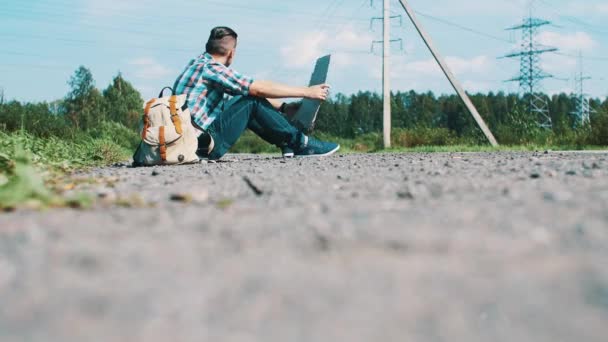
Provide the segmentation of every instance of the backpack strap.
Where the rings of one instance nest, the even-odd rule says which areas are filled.
[[[181,120],[177,112],[177,96],[173,95],[169,100],[170,105],[170,109],[171,119],[176,129],[176,132],[181,135],[183,132]]]
[[[149,112],[151,108],[151,106],[155,103],[156,99],[151,99],[153,100],[148,101],[145,108],[143,118],[144,125],[142,133],[142,139],[146,138],[148,128],[150,127]]]
[[[170,90],[172,95],[176,95],[176,94],[173,88],[169,87],[166,87],[162,89],[158,97],[158,98],[162,98],[165,90]]]
[[[164,162],[167,160],[167,149],[165,135],[165,126],[160,126],[159,129],[159,141],[160,147],[159,145],[160,151],[161,161]]]

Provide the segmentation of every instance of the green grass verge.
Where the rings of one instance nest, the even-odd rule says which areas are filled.
[[[63,197],[60,191],[50,184],[66,183],[63,179],[69,176],[70,171],[84,168],[109,165],[118,162],[128,160],[133,151],[133,145],[137,140],[137,135],[120,125],[111,123],[103,126],[100,130],[72,138],[68,140],[57,137],[43,138],[33,136],[23,132],[5,133],[0,131],[0,209],[5,210],[15,209],[19,207],[40,208],[64,206],[85,207],[90,204],[91,199],[83,195],[76,195],[69,198]]]
[[[604,150],[608,150],[608,147],[596,146],[556,146],[538,145],[530,144],[532,145],[503,146],[495,147],[484,145],[465,145],[443,146],[422,146],[407,148],[396,148],[380,150],[376,152],[413,153],[453,153],[462,152],[466,153],[471,152],[518,152],[551,151],[581,151]]]
[[[407,141],[406,139],[396,140],[396,144],[419,144],[421,145],[407,147],[397,146],[391,149],[384,149],[382,146],[382,135],[374,133],[363,135],[354,139],[347,139],[334,137],[323,133],[318,133],[313,136],[323,140],[336,142],[341,145],[340,153],[376,153],[391,152],[395,153],[418,152],[423,153],[442,152],[446,153],[457,152],[481,152],[544,151],[550,150],[557,151],[608,150],[608,146],[590,146],[574,144],[563,144],[559,145],[543,144],[503,145],[496,148],[488,145],[481,145],[464,141],[460,141],[451,138],[445,141],[441,141],[441,139],[430,138],[426,140],[419,139]],[[275,154],[280,153],[280,150],[264,141],[251,132],[247,131],[229,152],[236,153]],[[446,143],[448,144],[435,145],[438,139],[440,143]]]

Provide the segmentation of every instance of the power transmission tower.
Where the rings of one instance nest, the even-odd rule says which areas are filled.
[[[574,99],[576,107],[575,111],[571,114],[575,116],[575,126],[583,126],[591,124],[590,117],[592,110],[590,106],[590,102],[587,94],[585,93],[584,82],[592,78],[584,75],[584,69],[582,52],[579,52],[579,59],[578,63],[579,69],[575,77],[575,90]]]
[[[370,26],[373,28],[374,21],[379,20],[383,20],[383,40],[372,41],[372,53],[376,44],[382,43],[383,47],[383,51],[382,55],[383,59],[383,132],[384,148],[391,148],[391,123],[392,119],[391,108],[391,96],[390,73],[390,45],[394,42],[401,42],[401,49],[403,49],[403,43],[402,39],[391,39],[390,28],[392,19],[399,18],[401,24],[402,22],[401,16],[390,16],[390,0],[383,0],[383,17],[372,17]]]
[[[518,82],[520,87],[520,93],[527,99],[528,105],[528,113],[536,119],[542,128],[552,129],[552,120],[549,114],[548,106],[548,102],[543,95],[541,84],[542,80],[554,77],[543,71],[541,65],[541,55],[547,53],[559,50],[553,47],[542,46],[538,41],[539,32],[541,27],[552,24],[549,21],[533,17],[531,4],[529,17],[523,19],[522,24],[506,29],[512,31],[522,31],[521,50],[516,52],[505,55],[504,58],[520,58],[520,71],[519,76],[512,78],[506,82]]]

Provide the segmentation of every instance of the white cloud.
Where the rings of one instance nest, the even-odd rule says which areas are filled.
[[[145,99],[149,99],[158,95],[158,92],[160,90],[152,86],[144,84],[142,85],[138,84],[134,84],[135,87]]]
[[[493,66],[487,56],[482,55],[467,59],[465,58],[453,56],[446,57],[446,62],[453,73],[457,75],[483,74],[491,70]],[[438,64],[432,57],[430,59],[414,61],[400,64],[393,67],[392,74],[405,75],[412,77],[426,76],[427,77],[444,77]],[[375,76],[379,77],[380,75]]]
[[[330,35],[326,32],[322,32],[318,31],[294,37],[293,40],[281,49],[281,53],[285,66],[292,68],[301,68],[308,67],[320,56],[327,53],[332,53],[333,60],[332,63],[334,67],[341,68],[353,65],[356,61],[353,52],[362,52],[367,50],[372,40],[372,35],[368,32],[363,33],[355,31],[351,26],[340,31],[335,35]]]
[[[307,66],[310,64],[323,53],[324,47],[328,39],[327,34],[323,32],[315,32],[302,37],[297,37],[289,44],[281,49],[281,54],[286,65],[292,67],[298,67],[296,68]]]
[[[470,59],[466,59],[458,57],[447,57],[446,62],[450,67],[455,74],[472,74],[470,73],[478,74],[487,72],[491,67],[490,59],[486,56],[481,55]]]
[[[154,59],[148,57],[144,57],[129,61],[129,65],[133,67],[132,74],[136,77],[140,79],[151,80],[155,80],[164,78],[170,75],[174,74],[173,70],[161,64]]]
[[[463,82],[463,87],[466,91],[474,93],[479,92],[488,92],[496,89],[496,84],[491,82],[483,81],[469,80],[467,80]]]
[[[544,71],[552,73],[556,73],[558,77],[568,77],[570,73],[574,72],[577,65],[577,61],[576,58],[562,55],[548,54],[542,57],[541,61],[541,65]]]
[[[432,59],[427,59],[429,60],[424,60],[409,62],[397,67],[393,68],[394,73],[400,73],[426,75],[440,76],[440,71],[439,67],[436,62]]]
[[[597,42],[588,34],[584,32],[579,32],[568,34],[561,34],[554,32],[546,31],[539,34],[539,42],[544,45],[553,46],[565,51],[590,50],[597,46]]]
[[[424,91],[433,90],[439,92],[446,91],[452,93],[452,88],[436,61],[432,58],[419,60],[404,62],[393,60],[391,67],[391,77],[393,89]],[[466,58],[455,56],[450,56],[446,57],[446,62],[466,90],[472,92],[485,92],[496,89],[497,82],[492,80],[488,80],[489,76],[496,72],[496,66],[489,57],[483,55]],[[369,71],[369,77],[377,81],[378,85],[382,76],[381,65],[374,65]]]

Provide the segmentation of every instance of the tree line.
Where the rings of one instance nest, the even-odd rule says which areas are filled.
[[[69,137],[88,132],[93,132],[107,122],[117,123],[133,131],[137,130],[140,124],[143,99],[138,91],[119,73],[104,91],[97,90],[91,71],[81,65],[69,80],[70,91],[63,99],[48,103],[21,103],[17,101],[4,102],[4,97],[0,95],[0,128],[7,131],[24,130],[31,134],[42,137],[54,136]],[[510,145],[533,143],[548,144],[608,145],[608,100],[591,99],[591,124],[579,125],[572,114],[576,108],[576,103],[571,95],[563,93],[545,97],[549,105],[549,113],[553,122],[552,130],[540,128],[535,117],[531,116],[526,109],[526,98],[515,94],[492,92],[486,94],[472,94],[471,99],[500,143]],[[484,142],[484,138],[473,119],[456,95],[436,95],[431,92],[421,93],[410,91],[393,93],[391,97],[392,105],[392,124],[395,131],[422,132],[431,135],[432,139],[421,138],[419,144],[448,144],[456,141],[476,144]],[[351,95],[338,94],[322,105],[316,126],[317,131],[339,138],[350,139],[382,132],[383,101],[379,94],[367,91]]]
[[[65,98],[51,102],[31,103],[21,103],[17,101],[0,102],[0,127],[9,132],[22,130],[39,137],[57,136],[62,137],[72,137],[97,130],[105,123],[110,122],[117,123],[134,131],[138,128],[141,117],[142,99],[140,94],[120,73],[114,77],[110,85],[102,91],[96,88],[94,79],[90,70],[82,66],[75,71],[68,82],[70,89]]]
[[[576,100],[570,95],[562,93],[550,97],[544,95],[549,105],[549,113],[553,122],[553,129],[549,130],[539,127],[537,118],[529,114],[527,108],[527,98],[514,94],[507,94],[503,92],[484,94],[472,94],[471,99],[486,122],[501,144],[550,143],[555,142],[574,143],[573,139],[578,139],[582,144],[599,145],[608,145],[608,100],[591,99],[590,103],[592,108],[591,121],[590,125],[581,125],[572,114],[576,108]],[[471,115],[456,95],[446,95],[436,96],[433,92],[420,93],[410,91],[392,93],[391,99],[393,128],[408,130],[440,129],[473,142],[483,142],[484,138]],[[322,105],[316,127],[321,131],[344,138],[354,138],[360,135],[382,132],[383,112],[383,99],[379,94],[370,92],[360,92],[350,96],[339,94]]]

